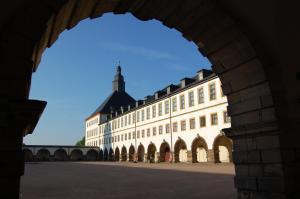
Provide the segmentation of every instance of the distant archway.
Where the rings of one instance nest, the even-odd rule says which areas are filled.
[[[109,159],[108,157],[109,161],[113,161],[114,159],[114,153],[112,148],[110,148],[109,153]]]
[[[49,161],[50,159],[50,154],[49,150],[45,149],[40,149],[37,153],[37,154],[36,156],[38,161]]]
[[[79,161],[83,160],[83,155],[82,151],[78,149],[74,149],[74,151],[73,149],[70,155],[70,160],[73,161]]]
[[[145,150],[144,146],[141,144],[138,146],[138,161],[140,162],[144,162]]]
[[[169,162],[171,159],[170,147],[168,143],[167,142],[163,142],[160,147],[160,162]]]
[[[33,154],[31,150],[27,149],[25,149],[23,150],[24,156],[24,158],[25,162],[29,162],[34,160]]]
[[[231,140],[227,137],[224,135],[220,135],[216,137],[214,142],[213,147],[215,162],[217,163],[221,163],[232,162],[232,149],[233,145]]]
[[[59,149],[55,151],[54,154],[54,160],[57,161],[64,161],[68,160],[67,152],[63,149]]]
[[[187,162],[187,147],[185,142],[181,139],[180,139],[178,140],[177,140],[175,144],[174,149],[175,162]]]
[[[120,151],[118,147],[116,147],[115,152],[115,161],[119,161],[120,159]]]
[[[105,148],[104,151],[104,156],[103,160],[106,161],[110,160],[109,159],[109,154],[107,148]]]
[[[207,152],[208,149],[207,144],[203,138],[199,136],[200,137],[195,138],[193,142],[192,143],[191,150],[192,148],[192,161],[193,163],[200,162],[206,162],[208,161]]]
[[[132,144],[129,148],[129,157],[128,157],[130,162],[133,161],[134,161],[134,159],[135,149],[133,145]]]
[[[100,149],[99,154],[99,160],[102,161],[104,160],[104,156],[103,151],[104,150]]]
[[[125,146],[123,146],[121,152],[121,160],[123,161],[127,161],[127,151]]]
[[[94,161],[98,160],[98,152],[96,150],[92,149],[88,151],[86,155],[87,162],[88,161]]]
[[[148,145],[147,154],[147,160],[151,163],[153,163],[157,161],[156,147],[155,144],[152,143]]]

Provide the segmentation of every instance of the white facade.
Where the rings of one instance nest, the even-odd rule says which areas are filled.
[[[127,160],[140,159],[144,161],[151,159],[157,161],[178,161],[183,162],[188,161],[199,162],[214,161],[218,158],[218,161],[226,162],[230,161],[232,147],[225,144],[229,141],[222,133],[222,128],[230,128],[230,119],[227,115],[227,99],[222,93],[220,79],[213,75],[203,79],[201,77],[195,82],[185,86],[184,82],[181,83],[182,87],[172,92],[167,93],[163,96],[149,102],[145,102],[120,114],[109,119],[105,122],[100,124],[99,121],[100,114],[94,116],[86,121],[86,146],[98,146],[103,151],[105,156],[111,151],[109,155],[114,155],[115,160],[122,159],[122,148],[123,150],[123,160]],[[228,140],[220,141],[220,146],[215,146],[216,138],[221,137]],[[203,117],[205,117],[205,125],[200,126],[200,120],[204,121]],[[217,149],[219,157],[212,157]],[[203,143],[196,147],[196,141]],[[162,146],[168,146],[165,150]],[[140,149],[144,148],[144,152]]]

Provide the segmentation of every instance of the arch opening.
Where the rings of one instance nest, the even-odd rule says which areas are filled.
[[[86,160],[89,161],[94,161],[98,160],[98,152],[97,151],[92,149],[93,150],[89,150],[86,155]]]
[[[144,162],[145,150],[143,145],[141,143],[138,148],[138,162]]]
[[[152,143],[148,145],[147,154],[147,159],[150,163],[154,163],[157,162],[157,157],[156,148],[155,144]]]
[[[160,147],[160,162],[167,162],[171,161],[171,156],[170,147],[168,143],[167,142],[163,142]]]
[[[130,162],[134,161],[135,150],[133,145],[131,145],[129,149],[129,155],[128,159]]]
[[[67,152],[63,149],[59,149],[55,151],[54,154],[54,160],[57,161],[64,161],[68,160]]]
[[[207,144],[203,138],[202,137],[199,137],[195,138],[192,144],[192,161],[193,163],[202,162],[207,162],[208,160],[208,152],[207,154],[208,149]]]
[[[125,146],[123,146],[121,152],[121,160],[123,161],[127,161],[127,151]]]
[[[187,162],[187,147],[185,142],[183,141],[185,140],[180,139],[176,141],[174,148],[174,154],[175,162]]]
[[[40,149],[37,153],[37,154],[36,156],[38,161],[49,161],[50,159],[50,154],[49,150],[45,149]]]
[[[215,162],[218,163],[227,163],[232,162],[232,152],[233,146],[232,142],[229,138],[224,135],[218,135],[220,136],[216,137],[214,142],[213,147]]]
[[[118,147],[116,147],[115,152],[115,161],[120,161],[120,151]]]
[[[108,157],[109,161],[113,161],[114,159],[114,153],[112,148],[110,148],[109,153],[109,159]]]
[[[99,160],[102,161],[104,160],[104,154],[102,149],[100,149],[99,154]]]
[[[109,154],[107,148],[104,149],[104,154],[103,158],[105,158],[102,160],[107,161],[109,160]]]
[[[70,155],[70,160],[73,161],[82,161],[84,159],[83,156],[83,152],[82,151],[78,149],[74,149],[74,151],[73,149]]]
[[[32,151],[28,149],[24,149],[23,151],[24,157],[25,162],[30,162],[34,160],[33,152]]]

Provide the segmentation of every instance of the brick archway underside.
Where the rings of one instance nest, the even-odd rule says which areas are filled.
[[[0,173],[6,180],[2,187],[7,187],[7,192],[1,194],[6,194],[13,198],[17,198],[19,189],[19,176],[22,175],[23,162],[21,158],[22,134],[31,133],[45,105],[43,102],[28,99],[32,72],[36,70],[43,54],[44,50],[55,42],[62,31],[73,28],[82,20],[88,18],[96,18],[108,12],[119,14],[130,13],[140,20],[147,20],[156,19],[169,28],[174,28],[182,33],[183,37],[193,42],[199,47],[199,51],[211,61],[215,73],[219,76],[222,83],[223,92],[228,98],[228,112],[232,119],[232,128],[224,130],[226,135],[232,139],[234,144],[233,160],[236,167],[235,185],[240,197],[247,198],[294,196],[297,189],[291,186],[287,190],[287,170],[284,163],[284,152],[281,146],[282,130],[277,118],[285,118],[281,115],[282,107],[274,105],[274,101],[279,102],[283,101],[280,95],[274,91],[274,85],[279,85],[282,79],[270,73],[270,63],[261,58],[261,53],[257,47],[259,42],[253,40],[242,22],[233,17],[226,7],[211,0],[187,0],[183,1],[175,0],[88,0],[29,0],[21,3],[12,9],[16,10],[0,23],[1,55],[0,65],[4,68],[1,74],[1,114],[5,125],[1,126],[3,134],[3,139],[7,142],[6,148],[1,149],[1,154],[9,150],[9,155],[17,159],[7,158],[8,163],[1,165],[4,173]],[[284,147],[287,153],[294,151],[298,156],[294,155],[294,159],[285,161],[290,161],[291,169],[299,163],[299,147],[296,143]],[[300,118],[294,114],[293,125],[294,129],[300,129],[296,123]],[[9,167],[13,162],[20,166]],[[7,175],[6,169],[10,171],[11,175]],[[282,89],[278,87],[278,93]]]

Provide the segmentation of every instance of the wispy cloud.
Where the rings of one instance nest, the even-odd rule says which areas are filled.
[[[132,46],[114,43],[105,43],[101,45],[106,49],[120,51],[136,55],[145,57],[147,58],[160,60],[167,59],[173,59],[174,57],[174,56],[167,52],[162,51],[154,49],[150,49],[142,47],[136,46]]]

